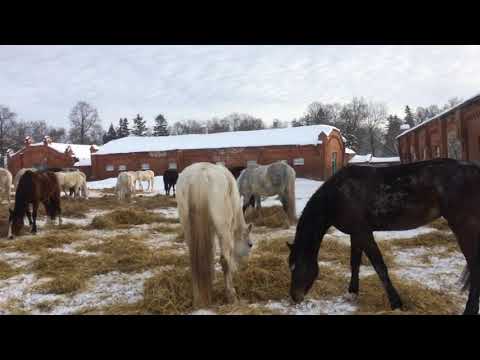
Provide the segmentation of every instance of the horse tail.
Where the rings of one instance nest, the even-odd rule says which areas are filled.
[[[207,200],[204,192],[196,191],[191,188],[189,195],[189,218],[190,222],[188,238],[189,239],[190,259],[192,275],[193,290],[195,305],[201,307],[211,304],[214,273],[214,236],[210,218]]]
[[[294,170],[293,172],[289,172],[289,176],[287,182],[287,189],[288,205],[287,214],[291,222],[294,223],[296,222],[296,208],[295,187],[295,182],[296,178]]]

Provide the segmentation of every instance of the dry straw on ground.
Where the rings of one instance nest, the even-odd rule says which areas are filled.
[[[138,208],[129,208],[125,209],[117,210],[101,215],[98,215],[93,218],[89,228],[96,229],[107,229],[112,230],[121,227],[129,227],[135,225],[157,223],[157,222],[164,223],[177,223],[179,219],[173,218],[169,218],[156,213],[151,212]]]
[[[247,209],[245,215],[245,219],[247,223],[252,223],[256,226],[264,226],[270,228],[282,228],[287,229],[290,227],[288,218],[286,214],[281,206],[273,206],[271,207],[263,207],[259,209],[252,209],[251,207]]]

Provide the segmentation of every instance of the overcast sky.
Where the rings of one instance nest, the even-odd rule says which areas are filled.
[[[480,46],[205,46],[98,46],[0,46],[0,104],[8,106],[24,120],[46,120],[52,125],[69,127],[68,114],[77,101],[84,100],[96,106],[105,127],[123,117],[131,119],[139,112],[151,124],[156,114],[163,113],[169,122],[187,119],[205,120],[215,116],[221,117],[233,112],[244,112],[260,117],[269,123],[275,118],[286,121],[301,116],[310,102],[347,102],[355,95],[386,103],[390,112],[403,116],[403,108],[408,103],[412,108],[434,104],[443,105],[451,97],[468,98],[480,92]]]

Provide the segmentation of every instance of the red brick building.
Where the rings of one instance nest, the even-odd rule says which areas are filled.
[[[81,145],[57,143],[53,142],[49,137],[45,137],[41,143],[32,143],[31,137],[25,137],[25,147],[14,153],[9,151],[7,154],[7,167],[14,177],[21,168],[35,168],[39,169],[52,168],[74,168],[78,162],[90,162],[91,152],[95,152],[99,149],[94,145]],[[90,175],[90,165],[78,168],[86,172],[87,175]]]
[[[477,95],[410,129],[405,131],[397,137],[401,162],[405,163],[436,158],[452,158],[466,160],[480,163],[480,94]]]
[[[180,171],[189,165],[196,162],[209,162],[222,164],[231,169],[246,167],[250,164],[268,164],[278,160],[284,160],[296,170],[298,177],[302,177],[323,180],[331,176],[334,172],[343,167],[346,159],[343,139],[338,129],[330,126],[320,125],[312,126],[207,134],[184,135],[160,137],[128,137],[112,141],[102,146],[99,151],[91,156],[91,169],[92,179],[99,180],[117,176],[120,171],[131,170],[150,169],[154,171],[156,175],[162,174],[168,168],[176,168]]]

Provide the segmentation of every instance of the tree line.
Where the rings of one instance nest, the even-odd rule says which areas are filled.
[[[45,120],[27,121],[18,119],[18,115],[7,106],[0,105],[0,156],[4,157],[8,149],[15,151],[23,147],[25,137],[30,136],[34,142],[41,142],[45,135],[49,136],[56,142],[66,142],[78,144],[103,144],[113,140],[132,135],[137,136],[167,136],[249,130],[253,130],[302,126],[320,124],[330,125],[339,128],[346,141],[346,146],[361,154],[371,153],[376,156],[394,156],[398,155],[396,138],[401,132],[401,125],[405,123],[412,127],[462,102],[457,98],[452,98],[443,106],[433,105],[426,107],[417,107],[414,111],[410,106],[406,106],[402,117],[389,113],[385,104],[354,97],[351,101],[344,103],[332,103],[314,102],[309,105],[303,115],[290,121],[274,119],[270,127],[260,118],[244,113],[233,113],[223,117],[215,117],[207,121],[192,119],[177,121],[170,125],[163,114],[156,115],[152,128],[147,126],[146,120],[139,114],[130,121],[126,118],[120,118],[116,126],[112,122],[107,131],[103,130],[97,109],[92,105],[84,101],[77,102],[69,114],[70,128],[49,126]]]

